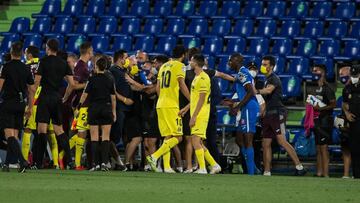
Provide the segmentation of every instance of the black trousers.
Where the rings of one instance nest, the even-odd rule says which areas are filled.
[[[350,143],[350,147],[352,166],[353,174],[354,178],[360,178],[360,120],[358,120],[350,124],[350,137],[349,139]]]
[[[216,128],[217,120],[216,116],[211,116],[208,123],[206,135],[207,137],[206,141],[206,145],[210,153],[213,157],[216,162],[219,163],[220,163],[220,157],[218,148],[216,143],[217,137],[217,130]]]

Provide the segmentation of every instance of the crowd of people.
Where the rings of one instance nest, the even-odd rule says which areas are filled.
[[[276,64],[274,56],[263,56],[260,69],[255,63],[244,64],[244,57],[239,53],[234,53],[229,58],[228,65],[235,74],[231,75],[218,71],[208,66],[206,59],[198,48],[187,49],[179,44],[172,51],[171,58],[165,55],[158,55],[151,58],[144,51],[138,51],[133,55],[129,56],[126,50],[118,50],[111,56],[93,53],[91,42],[83,42],[79,48],[80,56],[60,51],[57,39],[49,39],[46,44],[46,56],[39,59],[40,48],[32,46],[26,47],[24,54],[27,63],[22,63],[23,49],[21,42],[13,43],[7,63],[2,66],[0,78],[0,87],[2,99],[0,110],[1,127],[5,138],[2,147],[8,152],[3,167],[3,171],[9,171],[9,164],[14,161],[19,164],[19,172],[23,172],[27,169],[40,169],[45,167],[44,156],[50,156],[53,168],[97,171],[120,170],[136,170],[135,157],[139,144],[143,143],[144,170],[171,173],[181,172],[185,173],[214,174],[221,172],[220,155],[217,145],[217,115],[216,105],[222,104],[228,106],[232,115],[237,116],[238,122],[236,141],[240,148],[249,175],[254,175],[261,167],[265,176],[271,176],[272,144],[274,138],[285,150],[295,165],[295,175],[302,176],[307,172],[301,163],[292,145],[286,140],[285,131],[287,111],[282,101],[282,85],[280,79],[273,71]],[[332,112],[336,105],[334,92],[325,80],[326,68],[322,65],[315,65],[312,71],[319,86],[315,95],[325,106],[314,105],[313,110],[318,113],[314,120],[317,149],[317,176],[328,177],[328,167],[329,159],[327,147],[332,127]],[[253,141],[261,124],[263,167],[255,163]],[[358,94],[348,92],[344,97],[344,114],[349,122],[356,121],[356,113],[350,104],[355,103],[351,97]],[[234,83],[234,97],[224,99],[221,95],[217,77]],[[350,166],[349,156],[357,152],[344,146],[344,157],[347,172]],[[125,149],[125,160],[120,156],[118,146],[122,142]],[[266,76],[265,83],[261,85],[257,78],[258,72]],[[346,74],[340,68],[340,74],[348,83],[350,72]],[[353,160],[353,167],[357,167],[359,162]],[[86,163],[82,161],[86,149]],[[351,74],[355,74],[357,70],[352,67]],[[74,161],[72,155],[73,147],[75,152]],[[21,136],[21,148],[18,142]],[[353,172],[355,177],[357,172],[354,168]],[[349,176],[348,172],[343,176]]]

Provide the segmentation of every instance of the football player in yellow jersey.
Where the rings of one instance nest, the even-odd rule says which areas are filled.
[[[147,160],[153,171],[156,171],[157,160],[163,155],[164,168],[164,172],[170,173],[174,172],[170,165],[170,149],[172,148],[182,141],[182,121],[179,115],[179,89],[188,100],[189,98],[189,91],[186,86],[184,79],[184,73],[182,69],[184,65],[182,62],[184,60],[186,53],[186,48],[181,45],[177,45],[173,50],[172,54],[173,56],[172,60],[162,65],[158,74],[157,85],[156,89],[159,96],[156,107],[157,109],[159,129],[162,137],[164,137],[164,141],[162,145],[156,152],[149,156],[147,156]]]
[[[210,173],[213,174],[217,173],[221,171],[221,167],[216,162],[211,155],[208,150],[204,145],[202,141],[206,139],[206,131],[208,124],[210,112],[210,104],[211,82],[208,74],[204,72],[202,68],[205,63],[205,56],[197,54],[191,58],[190,65],[193,70],[194,68],[195,77],[191,84],[190,99],[190,104],[183,109],[181,113],[182,114],[190,108],[190,113],[191,117],[189,123],[191,130],[191,142],[195,152],[199,165],[199,169],[193,173],[203,174],[207,174],[207,172],[205,164],[205,160],[212,166]]]

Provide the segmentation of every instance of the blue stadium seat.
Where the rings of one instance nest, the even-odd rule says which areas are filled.
[[[250,36],[253,32],[254,27],[254,23],[252,19],[238,19],[235,24],[234,29],[232,33],[232,35],[247,37]]]
[[[187,48],[198,47],[199,49],[201,45],[201,41],[200,38],[190,35],[180,35],[179,37],[181,40],[183,45]]]
[[[289,54],[291,54],[293,46],[292,45],[292,40],[287,38],[283,38],[278,37],[274,38],[273,39],[273,44],[274,42],[271,53],[275,55],[278,55],[285,56]]]
[[[43,46],[42,37],[40,34],[33,34],[31,35],[27,35],[24,40],[24,44],[23,45],[24,49],[31,45],[31,46],[35,46],[39,48],[39,49],[43,49],[42,44]]]
[[[72,17],[78,16],[83,14],[83,1],[81,0],[67,0],[64,10],[60,15],[61,16],[65,15],[66,16],[74,16]]]
[[[327,18],[331,15],[332,9],[332,2],[328,1],[324,1],[320,2],[313,2],[312,4],[314,8],[312,9],[312,13],[310,15],[311,17],[316,18],[323,18],[321,19]]]
[[[118,25],[117,19],[114,17],[102,17],[100,21],[99,27],[97,33],[101,34],[105,34],[109,35],[115,33],[117,31]]]
[[[250,17],[255,17],[262,16],[263,6],[263,2],[261,1],[247,1],[247,4],[245,6],[243,16]]]
[[[297,76],[291,75],[281,75],[279,76],[282,83],[283,91],[283,96],[287,98],[292,97],[296,97],[300,96],[301,92],[301,81]]]
[[[338,2],[336,5],[335,16],[336,18],[345,19],[349,19],[354,16],[356,7],[355,2]]]
[[[263,55],[267,53],[268,52],[269,44],[269,40],[266,38],[249,38],[250,40],[250,48],[248,52],[248,54],[259,55]]]
[[[317,44],[315,40],[307,38],[302,38],[304,39],[299,39],[297,40],[297,44],[296,55],[304,56],[307,57],[312,56],[315,52],[317,48]]]
[[[224,1],[221,10],[221,16],[232,17],[238,17],[240,13],[240,11],[241,1],[234,1],[226,0],[228,1]]]
[[[228,55],[232,54],[236,52],[239,53],[243,53],[246,47],[246,40],[244,38],[238,37],[227,37],[226,39],[227,43],[226,43],[227,45],[225,50],[225,54],[229,54]]]
[[[170,16],[168,15],[172,14],[173,2],[172,0],[157,0],[154,6],[154,12],[152,14],[156,16]]]
[[[184,32],[185,27],[185,23],[184,19],[180,18],[168,18],[167,22],[166,31],[165,29],[165,34],[172,35],[176,35],[183,34]]]
[[[345,41],[344,52],[344,54],[342,54],[346,57],[349,57],[353,59],[360,59],[360,41],[358,40],[347,40],[349,41]]]
[[[202,49],[204,54],[212,55],[216,55],[220,53],[222,53],[223,46],[223,42],[222,38],[216,37],[212,37],[210,38],[206,38],[205,40],[203,49]]]
[[[18,34],[14,34],[12,35],[8,35],[4,36],[4,37],[1,42],[0,51],[4,53],[9,52],[12,43],[20,40],[20,38]]]
[[[143,32],[145,34],[159,35],[157,34],[162,33],[163,27],[163,19],[161,18],[148,18],[146,20]]]
[[[42,8],[40,12],[41,13],[36,14],[32,14],[32,16],[33,18],[42,17],[54,16],[61,12],[61,1],[57,0],[46,0],[43,4]]]
[[[163,37],[159,37],[158,40],[157,45],[155,51],[156,53],[169,54],[170,54],[173,49],[176,45],[177,40],[176,37],[172,36],[165,36]]]
[[[108,50],[109,46],[109,38],[106,36],[96,36],[92,38],[92,46],[94,50],[95,53],[103,53]]]
[[[113,38],[113,45],[111,50],[115,52],[121,49],[128,51],[131,51],[132,49],[132,37],[128,35],[114,35]]]
[[[219,58],[218,68],[217,69],[222,72],[227,73],[231,73],[230,67],[228,66],[229,56],[222,56],[217,58]],[[222,88],[225,88],[225,86],[222,86]],[[227,84],[226,88],[227,90],[227,86],[228,86]],[[223,89],[221,89],[222,91],[223,93]],[[226,91],[225,89],[224,91]]]
[[[349,34],[349,36],[355,38],[360,39],[360,20],[358,21],[352,21],[351,24],[351,28]]]
[[[312,64],[324,64],[326,67],[326,76],[328,80],[333,80],[335,77],[334,68],[334,64],[333,59],[326,57],[316,56],[311,58],[312,60]]]
[[[347,34],[348,26],[347,22],[343,21],[330,21],[326,37],[337,38],[341,38],[345,36]]]
[[[255,34],[257,36],[271,37],[275,34],[276,30],[276,21],[272,19],[262,19],[264,20],[259,20],[259,24],[257,28],[257,30]]]
[[[235,126],[236,122],[236,117],[234,116],[230,116],[229,113],[229,109],[227,108],[219,108],[221,109],[217,109],[217,125],[231,125]],[[222,87],[222,83],[223,83],[220,79],[218,83],[220,87],[221,85]]]
[[[79,48],[82,43],[86,41],[87,38],[85,36],[81,35],[73,35],[68,37],[66,50],[69,52],[79,54]]]
[[[51,30],[51,19],[46,17],[44,18],[37,18],[35,21],[31,30],[31,33],[37,33],[41,34],[50,32]]]
[[[305,75],[309,75],[310,73],[310,66],[309,59],[304,57],[298,56],[291,56],[287,58],[288,60],[288,73],[302,77]]]
[[[278,18],[284,16],[286,8],[286,2],[284,1],[269,1],[267,7],[266,11],[265,16],[270,17]]]
[[[210,34],[213,35],[217,35],[222,36],[226,35],[230,32],[231,26],[231,21],[228,19],[214,19],[213,22],[212,28]]]
[[[289,13],[286,15],[289,17],[298,18],[302,18],[306,16],[308,12],[309,7],[308,2],[298,1],[292,1],[291,4]]]
[[[105,11],[105,4],[104,0],[90,0],[90,1],[86,9],[85,14],[85,15],[90,16],[98,17],[103,15]]]
[[[209,17],[213,16],[215,15],[217,11],[218,5],[217,1],[209,0],[211,1],[207,0],[205,1],[201,1],[198,13],[200,16]]]
[[[116,17],[120,17],[126,14],[127,12],[128,4],[127,0],[115,0],[117,1],[112,0],[110,3],[109,9],[107,13],[107,15]]]
[[[283,20],[282,23],[280,31],[279,36],[284,37],[295,37],[299,35],[300,31],[300,21],[294,20]]]
[[[125,18],[123,22],[121,28],[120,33],[124,34],[128,34],[133,35],[139,33],[140,27],[140,20],[137,18]]]
[[[129,14],[135,16],[144,16],[148,14],[150,9],[150,5],[149,0],[136,0],[132,2],[131,9]]]
[[[212,56],[205,55],[207,64],[207,67],[210,69],[215,69],[215,58],[216,57]]]
[[[304,32],[303,36],[305,37],[316,38],[322,36],[324,27],[324,23],[323,21],[313,20],[309,20],[311,21],[306,21],[305,24]]]
[[[187,34],[192,35],[200,35],[200,36],[207,33],[208,29],[208,23],[206,19],[202,18],[192,18],[188,27]]]
[[[73,28],[73,21],[71,17],[57,17],[56,19],[52,33],[56,33],[67,34],[71,32]]]
[[[327,40],[321,40],[319,44],[320,46],[319,52],[318,55],[323,56],[332,57],[338,55],[340,50],[340,46],[339,41],[333,39],[329,39]]]
[[[243,58],[243,64],[246,65],[251,62],[255,62],[255,63],[260,65],[261,63],[261,58],[255,55],[252,55],[242,54]]]
[[[57,39],[59,42],[59,48],[60,50],[64,49],[65,45],[65,39],[63,35],[61,34],[53,34],[49,33],[49,34],[44,35],[45,40],[44,41],[45,44],[47,41],[47,40],[52,39]]]
[[[18,17],[13,20],[10,28],[8,32],[4,32],[0,34],[3,35],[13,35],[15,33],[23,33],[29,31],[30,27],[30,19],[25,17]]]
[[[192,0],[188,0],[186,1],[178,1],[175,12],[176,17],[177,16],[188,16],[193,15],[193,14],[195,10],[195,2]]]
[[[275,61],[276,59],[275,64],[276,64],[274,68],[275,69],[273,69],[276,74],[283,74],[285,72],[286,62],[285,58],[279,56],[275,56]],[[260,64],[256,64],[259,66],[260,66]]]
[[[154,45],[154,38],[153,36],[149,36],[145,35],[143,36],[137,36],[135,40],[134,50],[142,50],[146,52],[152,52]]]
[[[87,17],[79,17],[78,20],[77,26],[75,32],[75,33],[80,34],[91,34],[95,32],[96,24],[95,18],[85,16]]]

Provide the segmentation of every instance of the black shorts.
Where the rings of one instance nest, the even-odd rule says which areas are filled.
[[[273,139],[276,138],[277,135],[281,134],[285,136],[286,115],[287,114],[270,114],[272,115],[267,115],[263,118],[262,123],[262,132],[263,138],[269,138]]]
[[[142,117],[145,119],[143,123],[143,137],[146,138],[160,138],[161,136],[159,129],[158,122],[157,112],[156,109],[153,109],[153,110],[149,112],[149,115]]]
[[[190,119],[190,109],[184,116],[182,119],[183,131],[183,135],[187,136],[191,136],[191,129],[189,125]]]
[[[320,117],[316,119],[314,119],[314,125],[315,143],[317,145],[327,145],[331,144],[332,139],[333,125],[333,117],[329,116],[323,116],[325,117]]]
[[[112,108],[111,103],[108,103],[104,104],[91,104],[88,109],[88,124],[91,125],[110,125],[113,123],[113,119]]]
[[[14,129],[21,130],[23,127],[23,123],[25,108],[25,103],[14,102],[8,101],[10,102],[5,101],[4,102],[1,106],[0,113],[0,117],[1,127],[4,129],[8,128],[9,129]]]
[[[36,119],[35,119],[37,123],[45,123],[49,124],[51,119],[51,122],[55,125],[62,125],[62,97],[57,93],[44,93],[42,92],[39,97],[38,100]]]
[[[348,132],[341,132],[340,137],[340,143],[342,148],[349,148],[350,146],[350,138],[349,138],[350,136]]]
[[[125,130],[124,133],[126,137],[128,142],[132,140],[130,139],[137,137],[141,137],[142,135],[142,130],[141,119],[138,115],[131,111],[132,112],[126,112],[124,124],[125,128],[123,129]]]

